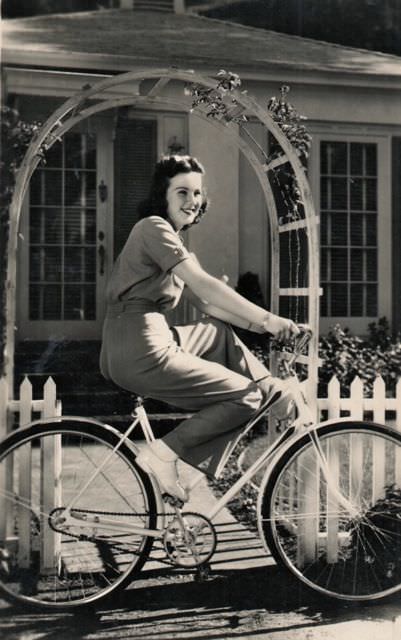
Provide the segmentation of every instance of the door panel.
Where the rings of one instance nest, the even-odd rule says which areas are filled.
[[[32,177],[28,197],[23,211],[20,280],[19,339],[47,340],[49,336],[73,339],[96,339],[100,337],[105,278],[99,267],[99,232],[103,210],[97,191],[99,167],[98,157],[101,152],[107,155],[107,147],[99,148],[96,126],[92,126],[90,131],[69,131],[46,155],[46,164],[37,168]],[[99,163],[104,169],[104,156]]]

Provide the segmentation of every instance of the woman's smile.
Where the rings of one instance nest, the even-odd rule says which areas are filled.
[[[200,209],[203,200],[202,191],[202,174],[195,172],[181,173],[170,179],[170,183],[166,193],[168,217],[177,232],[185,226],[193,223]]]

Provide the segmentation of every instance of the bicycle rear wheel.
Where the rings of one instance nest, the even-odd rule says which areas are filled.
[[[322,471],[317,451],[307,433],[284,453],[260,490],[260,529],[271,552],[277,561],[283,564],[306,585],[328,596],[350,600],[371,600],[387,596],[401,589],[401,433],[381,425],[350,421],[321,426],[316,430],[329,470],[328,476]]]
[[[52,423],[39,423],[12,434],[0,446],[0,589],[6,598],[25,604],[64,609],[92,603],[125,586],[132,579],[133,573],[140,570],[150,551],[152,539],[141,533],[133,533],[128,526],[133,525],[155,529],[157,519],[154,492],[147,476],[136,466],[134,454],[126,444],[113,451],[119,439],[117,433],[100,425],[76,421],[65,422],[61,421]],[[70,505],[77,519],[73,523],[63,522],[63,509]]]

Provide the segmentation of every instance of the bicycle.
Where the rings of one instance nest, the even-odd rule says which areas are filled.
[[[374,600],[401,590],[401,508],[397,499],[401,478],[401,433],[382,425],[342,418],[316,425],[295,371],[295,363],[310,339],[310,331],[304,331],[282,363],[296,401],[297,417],[218,501],[208,514],[186,513],[181,503],[170,496],[162,495],[155,479],[142,471],[135,462],[139,444],[130,439],[138,424],[148,442],[154,437],[144,406],[140,398],[133,412],[133,422],[124,433],[95,419],[69,415],[39,420],[10,434],[0,445],[0,590],[5,598],[24,605],[65,609],[91,604],[125,587],[141,569],[148,558],[155,538],[161,541],[169,563],[205,573],[216,546],[216,534],[212,519],[264,467],[257,504],[258,530],[267,552],[305,585],[327,596],[349,600]],[[235,444],[271,408],[267,403],[250,421]]]

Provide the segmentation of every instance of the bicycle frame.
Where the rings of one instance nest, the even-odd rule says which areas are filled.
[[[284,360],[284,367],[288,376],[286,381],[294,398],[297,413],[297,417],[292,426],[281,434],[259,457],[250,467],[216,503],[209,513],[204,514],[211,522],[226,505],[252,478],[262,467],[267,466],[264,478],[268,475],[278,457],[284,454],[285,450],[306,433],[310,435],[311,441],[316,451],[319,465],[334,496],[344,509],[352,513],[356,511],[352,505],[340,492],[335,482],[330,476],[329,468],[318,438],[316,432],[318,425],[313,418],[297,376],[293,373],[292,366],[300,352],[308,341],[308,334],[303,334],[298,344],[298,350],[292,354],[288,360]],[[156,538],[161,538],[164,533],[163,527],[156,529],[150,529],[114,519],[112,521],[101,515],[93,515],[86,513],[74,513],[74,504],[107,463],[114,453],[122,444],[127,442],[137,450],[139,449],[130,438],[135,428],[140,424],[145,440],[149,443],[155,439],[151,426],[140,398],[133,414],[134,420],[115,447],[96,470],[63,512],[63,523],[67,525],[76,525],[84,520],[87,527],[92,521],[94,527],[106,530],[116,530],[121,532],[121,526],[125,532],[139,535],[144,534]],[[270,404],[266,403],[248,423],[241,434],[235,442],[233,449],[248,430],[269,411]],[[163,506],[161,515],[165,514],[164,503],[161,497],[161,491],[155,479],[151,478],[159,504]]]

